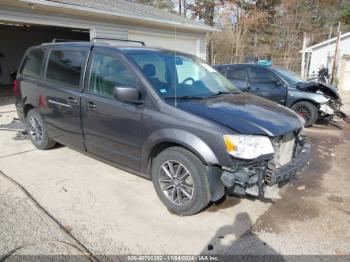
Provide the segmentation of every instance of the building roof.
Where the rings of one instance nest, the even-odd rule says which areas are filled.
[[[327,45],[335,43],[337,39],[337,37],[335,37],[330,39],[314,45],[306,48],[305,51],[306,52],[311,52],[315,49],[317,49],[323,46],[327,46]],[[340,38],[342,40],[343,40],[350,37],[350,32],[348,32],[343,34],[342,34]],[[303,50],[300,51],[303,52]]]
[[[131,18],[137,20],[141,20],[145,22],[157,22],[163,25],[167,25],[169,26],[210,32],[211,31],[219,31],[219,29],[204,24],[198,21],[192,20],[179,15],[175,14],[147,5],[125,0],[21,0],[28,3],[75,9],[82,11],[103,13],[117,17]]]

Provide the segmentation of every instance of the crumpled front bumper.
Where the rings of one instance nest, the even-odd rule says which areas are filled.
[[[329,117],[329,115],[332,119],[335,115],[336,116],[342,119],[348,124],[350,124],[350,116],[349,116],[342,111],[341,112],[341,108],[343,105],[341,99],[329,99],[328,103],[323,105],[321,105],[319,110],[321,114],[321,117]]]
[[[288,180],[304,169],[304,168],[309,162],[311,150],[311,144],[309,139],[305,138],[301,145],[297,145],[293,159],[286,165],[276,168],[272,161],[267,160],[233,169],[224,171],[221,176],[221,180],[227,189],[229,193],[240,195],[246,195],[263,196],[267,188],[275,185],[281,182]]]

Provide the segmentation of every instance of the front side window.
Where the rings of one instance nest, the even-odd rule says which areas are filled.
[[[278,74],[290,84],[293,85],[297,85],[295,84],[302,82],[306,82],[300,76],[293,72],[289,70],[282,68],[279,67],[274,69],[276,72]]]
[[[56,50],[55,50],[51,52],[49,58],[46,77],[48,81],[78,89],[80,85],[81,74],[86,55],[85,51]]]
[[[220,93],[239,92],[239,90],[228,80],[222,75],[203,61],[193,56],[181,54],[177,54],[170,52],[157,52],[151,51],[147,52],[129,51],[128,56],[136,63],[157,92],[164,98],[183,97],[208,97]]]
[[[44,51],[41,49],[35,49],[31,51],[30,51],[24,60],[21,72],[22,75],[37,78],[39,78],[43,59],[44,55]]]
[[[250,75],[251,83],[255,86],[262,86],[272,88],[276,87],[276,84],[278,80],[276,76],[270,71],[266,69],[257,67],[255,68],[250,68]]]
[[[138,81],[133,73],[123,64],[116,58],[112,56],[106,54],[98,53],[94,53],[92,60],[90,70],[89,92],[98,95],[108,97],[113,97],[113,91],[115,86],[124,87],[138,87]]]

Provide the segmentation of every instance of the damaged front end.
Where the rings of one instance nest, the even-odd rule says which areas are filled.
[[[321,94],[325,96],[328,100],[327,104],[322,104],[319,109],[321,117],[326,118],[332,118],[336,116],[342,119],[347,123],[350,124],[350,117],[340,110],[342,106],[342,101],[338,92],[336,88],[321,82],[304,82],[297,84],[297,89],[302,91]]]
[[[311,146],[309,139],[301,132],[295,132],[275,138],[272,142],[275,149],[275,153],[271,155],[265,156],[255,160],[247,161],[238,161],[235,166],[229,168],[225,167],[220,179],[227,189],[228,194],[239,195],[245,195],[262,196],[266,198],[276,198],[276,196],[271,189],[278,185],[278,183],[289,180],[305,167],[309,161]]]
[[[329,98],[329,100],[327,104],[323,107],[321,105],[320,110],[321,112],[325,117],[330,116],[334,116],[334,115],[342,119],[348,124],[350,124],[350,117],[342,111],[341,110],[341,106],[343,105],[341,101],[341,99],[337,100],[332,98]]]

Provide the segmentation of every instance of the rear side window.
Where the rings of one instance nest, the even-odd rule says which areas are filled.
[[[47,81],[52,82],[74,88],[79,88],[82,70],[86,55],[85,51],[56,50],[55,50],[50,53],[47,69],[46,77]]]
[[[41,49],[36,49],[29,51],[29,52],[24,61],[22,66],[21,75],[31,77],[35,78],[39,78],[40,74],[41,67],[44,55],[44,51]]]

